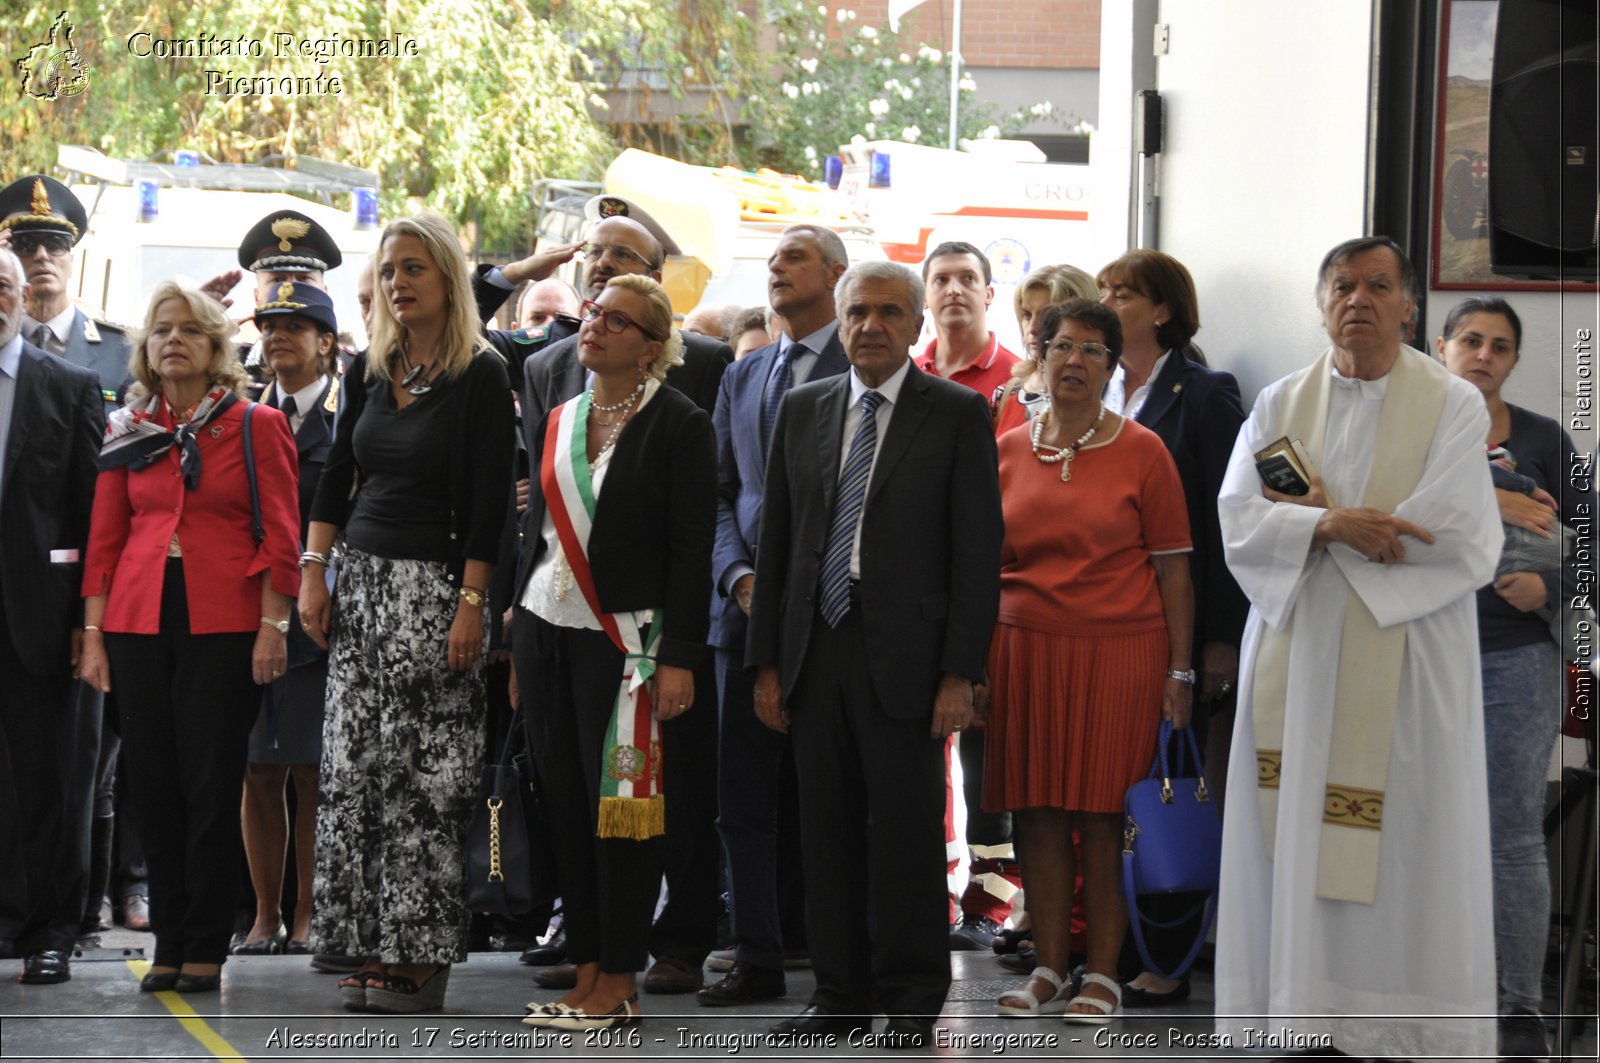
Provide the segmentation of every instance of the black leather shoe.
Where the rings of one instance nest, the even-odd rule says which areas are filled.
[[[522,952],[519,962],[533,966],[549,966],[561,964],[566,961],[566,937],[565,928],[561,927],[547,943],[529,948]]]
[[[574,989],[577,981],[577,966],[571,963],[563,963],[553,966],[547,967],[534,973],[533,979],[536,985],[544,989]]]
[[[700,989],[704,983],[703,970],[685,961],[669,956],[664,956],[657,959],[646,972],[643,982],[644,992],[654,994],[678,994],[694,992]]]
[[[1122,1007],[1127,1008],[1146,1009],[1173,1006],[1189,999],[1191,992],[1190,979],[1186,976],[1179,980],[1178,987],[1166,992],[1156,992],[1124,983],[1122,987]]]
[[[71,979],[69,951],[51,949],[32,953],[25,958],[23,971],[17,980],[21,983],[35,985],[63,983]]]
[[[178,993],[189,994],[213,992],[220,990],[221,978],[220,972],[213,974],[186,974],[180,973],[177,977],[174,987]]]
[[[985,916],[971,913],[963,913],[958,923],[950,930],[949,947],[951,951],[991,951],[995,936],[1003,929],[1000,924]]]
[[[854,1032],[870,1030],[870,1018],[862,1015],[846,1015],[829,1012],[813,1004],[794,1017],[779,1022],[770,1027],[769,1032],[780,1037],[799,1035],[820,1035],[833,1034],[839,1037],[847,1037]]]
[[[877,1042],[881,1047],[898,1050],[924,1050],[932,1044],[933,1021],[929,1019],[911,1016],[891,1016]]]
[[[151,930],[147,897],[139,893],[132,893],[122,898],[119,905],[114,908],[114,922],[129,930],[142,932]]]
[[[786,992],[784,971],[764,968],[748,962],[736,961],[727,974],[719,981],[700,990],[696,996],[700,1004],[708,1006],[727,1006],[760,1002],[781,998]]]
[[[174,990],[179,976],[176,970],[161,972],[148,972],[141,980],[139,989],[143,992],[156,992]]]

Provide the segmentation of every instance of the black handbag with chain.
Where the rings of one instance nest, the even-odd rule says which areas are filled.
[[[468,836],[466,901],[470,912],[513,917],[527,913],[537,902],[552,900],[555,894],[549,860],[548,832],[536,783],[525,753],[521,752],[521,712],[514,713],[498,760],[483,767]]]

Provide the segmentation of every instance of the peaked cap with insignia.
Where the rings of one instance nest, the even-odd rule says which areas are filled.
[[[271,300],[255,307],[254,319],[259,329],[265,318],[283,316],[301,316],[315,323],[321,331],[337,334],[338,329],[332,301],[327,293],[308,284],[284,281],[274,289]]]
[[[83,237],[87,226],[87,214],[81,202],[70,189],[59,181],[42,174],[33,174],[22,177],[0,190],[0,228],[20,232],[56,233],[66,236],[75,244]]]
[[[598,222],[614,217],[627,217],[643,225],[660,244],[665,255],[674,256],[682,254],[678,245],[660,224],[643,208],[625,197],[604,192],[588,200],[585,207],[586,218],[591,222]]]
[[[238,260],[243,269],[253,271],[326,271],[338,267],[343,258],[330,234],[315,220],[296,211],[285,210],[273,213],[263,218],[246,234],[239,247]]]

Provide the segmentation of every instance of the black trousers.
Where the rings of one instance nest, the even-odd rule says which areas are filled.
[[[4,610],[0,608],[0,938],[13,939],[19,956],[47,949],[72,950],[77,937],[88,886],[90,816],[94,786],[94,758],[99,745],[101,708],[98,695],[69,674],[36,676],[15,653]]]
[[[798,790],[791,739],[765,726],[755,714],[753,702],[754,670],[743,667],[743,654],[718,649],[716,657],[720,683],[721,724],[719,762],[720,809],[717,823],[726,854],[732,902],[732,928],[736,943],[736,960],[772,970],[781,969],[786,951],[802,952],[806,949],[803,876],[801,870]]]
[[[158,966],[222,963],[226,958],[241,879],[242,849],[240,806],[248,736],[260,707],[260,690],[251,676],[251,657],[257,633],[190,634],[181,560],[173,559],[166,564],[159,635],[105,634],[105,641],[120,712],[124,763],[131,792],[139,805],[141,836],[148,864],[150,916],[156,941],[153,963]]]
[[[650,947],[651,923],[661,883],[663,846],[660,837],[644,841],[598,837],[599,779],[603,746],[624,665],[623,655],[602,631],[556,627],[518,606],[513,627],[514,652],[530,741],[548,819],[565,915],[568,960],[578,964],[597,962],[604,973],[633,973],[645,968]],[[665,772],[668,808],[672,803],[670,775]]]
[[[815,618],[808,653],[789,708],[799,785],[810,950],[818,986],[811,1003],[833,1013],[862,1014],[880,1010],[892,1015],[935,1016],[941,1011],[950,983],[943,813],[945,802],[944,742],[930,736],[931,706],[912,720],[890,717],[879,703],[869,673],[859,607],[853,607],[836,629]],[[860,904],[863,880],[868,904]]]
[[[666,834],[663,857],[668,900],[653,928],[650,952],[657,957],[667,956],[699,969],[714,946],[721,893],[720,881],[721,847],[716,826],[718,812],[717,757],[718,697],[715,666],[709,658],[694,674],[695,701],[691,709],[662,725],[664,775],[670,796],[666,802]]]

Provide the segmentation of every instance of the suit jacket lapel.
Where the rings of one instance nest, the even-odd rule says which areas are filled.
[[[586,371],[578,357],[576,341],[572,341],[560,354],[558,364],[552,367],[556,394],[550,397],[550,406],[552,410],[557,406],[579,395],[585,388]]]
[[[1161,371],[1149,386],[1149,392],[1143,405],[1135,418],[1136,422],[1147,427],[1152,426],[1160,421],[1176,402],[1182,387],[1182,378],[1188,362],[1179,351],[1169,353]]]
[[[0,489],[9,489],[18,467],[24,442],[32,431],[32,423],[41,400],[38,394],[41,368],[36,362],[45,357],[49,357],[25,341],[23,346],[14,388],[8,439],[4,440],[4,473],[0,480]]]
[[[824,521],[828,520],[832,511],[838,483],[843,442],[842,437],[845,410],[850,394],[850,378],[846,375],[837,378],[819,401],[818,419],[819,447],[817,470],[821,485]]]
[[[297,451],[302,454],[307,453],[325,442],[331,441],[327,423],[324,417],[323,405],[326,401],[332,382],[328,380],[319,392],[311,407],[300,412],[302,416],[302,422],[295,436]]]
[[[871,503],[904,453],[931,408],[931,403],[926,393],[929,386],[928,377],[912,363],[899,393],[880,452],[877,456],[867,494],[867,503]]]
[[[820,353],[808,380],[818,380],[848,371],[849,365],[837,328],[829,341]]]

